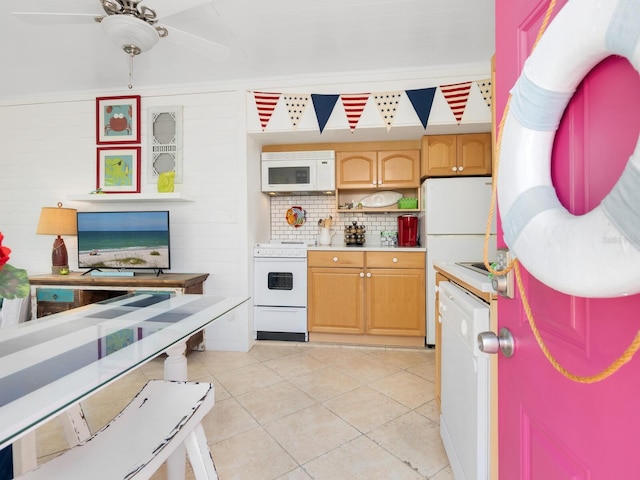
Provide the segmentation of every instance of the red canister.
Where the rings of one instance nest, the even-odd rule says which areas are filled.
[[[414,215],[402,215],[397,217],[398,225],[398,246],[403,247],[408,247],[417,246],[418,230],[418,217]]]

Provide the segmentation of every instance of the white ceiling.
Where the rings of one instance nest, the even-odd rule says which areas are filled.
[[[189,6],[198,0],[145,0],[143,5],[156,9],[161,24],[165,17],[167,25],[230,47],[230,54],[224,62],[210,61],[190,46],[180,49],[179,36],[171,34],[134,61],[134,87],[160,87],[179,84],[204,84],[212,82],[348,72],[398,71],[456,64],[487,63],[494,51],[494,0],[290,0],[215,0],[170,17],[163,16],[163,8],[175,8],[176,2]],[[2,0],[0,4],[0,63],[0,98],[44,95],[87,90],[109,91],[127,89],[129,58],[107,38],[98,23],[33,25],[15,17],[13,11],[29,11],[104,14],[98,0]]]

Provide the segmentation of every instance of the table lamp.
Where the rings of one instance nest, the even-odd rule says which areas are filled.
[[[77,235],[77,210],[68,208],[62,208],[62,203],[59,202],[57,207],[42,207],[36,234],[45,235],[56,235],[53,245],[52,256],[52,273],[57,274],[65,274],[69,271],[67,250],[61,235]]]

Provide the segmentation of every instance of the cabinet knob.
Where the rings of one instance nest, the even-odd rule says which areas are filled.
[[[338,257],[333,257],[333,262],[338,262]]]
[[[459,168],[458,166],[458,171],[461,172],[465,169],[463,168],[465,167],[461,166]]]
[[[369,272],[366,274],[367,278],[370,278],[371,277],[371,273]]]
[[[452,171],[455,172],[457,171],[457,167],[453,166],[455,167],[452,167]]]
[[[375,180],[372,182],[372,185],[376,186],[377,184]]]
[[[362,272],[359,274],[361,278],[364,278],[365,275],[364,272]]]
[[[397,257],[393,257],[392,261],[393,263],[397,263],[398,262],[398,258]]]

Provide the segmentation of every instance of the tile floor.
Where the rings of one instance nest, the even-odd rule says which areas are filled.
[[[436,411],[434,376],[435,354],[434,350],[386,349],[382,348],[330,346],[283,342],[258,342],[248,353],[230,352],[191,352],[188,358],[189,379],[214,383],[216,388],[216,404],[205,420],[204,426],[220,480],[306,480],[396,480],[413,479],[454,480],[440,437]],[[162,378],[162,359],[156,359],[91,397],[83,406],[93,432],[107,423],[150,378]],[[63,450],[66,444],[59,422],[55,420],[38,430],[38,461],[44,461]],[[153,476],[154,480],[167,478],[162,468]],[[187,478],[193,478],[188,470]]]

